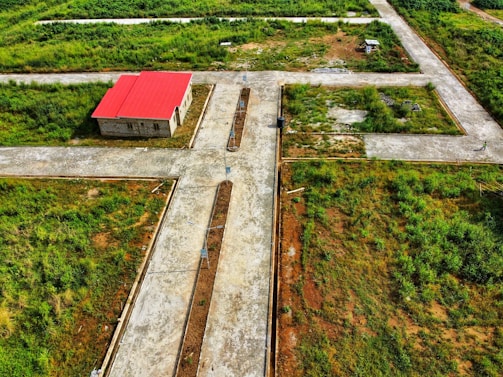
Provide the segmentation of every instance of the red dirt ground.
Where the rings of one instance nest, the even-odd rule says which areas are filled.
[[[297,344],[298,334],[303,332],[302,326],[294,323],[291,308],[298,307],[302,307],[300,302],[299,295],[292,291],[293,284],[298,281],[301,274],[301,260],[300,260],[302,244],[300,237],[302,233],[302,227],[293,213],[295,211],[299,217],[305,213],[304,205],[300,203],[292,203],[294,211],[286,211],[282,209],[281,214],[281,245],[280,254],[278,259],[279,267],[279,294],[277,308],[278,306],[278,326],[277,330],[278,342],[276,375],[281,376],[295,376],[297,368],[297,359],[294,351]],[[309,292],[305,292],[305,299],[313,302],[317,301],[314,297],[310,296]],[[281,203],[288,202],[287,198],[283,198]],[[286,196],[288,194],[284,193],[282,195]]]

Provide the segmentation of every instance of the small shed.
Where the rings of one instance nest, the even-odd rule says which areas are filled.
[[[97,119],[101,134],[106,136],[127,137],[172,137],[177,127],[181,125],[192,101],[192,91],[191,82],[192,74],[188,73],[168,72],[157,72],[145,71],[137,75],[122,75],[114,86],[109,89],[93,113],[91,117]]]
[[[361,47],[364,49],[367,54],[370,53],[379,49],[380,44],[378,40],[370,39],[365,39]]]

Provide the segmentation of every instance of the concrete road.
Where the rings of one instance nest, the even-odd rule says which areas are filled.
[[[468,161],[494,163],[503,163],[502,130],[384,0],[371,0],[386,21],[394,28],[408,52],[421,66],[422,74],[336,74],[273,72],[247,72],[247,84],[252,88],[247,125],[241,149],[233,153],[224,151],[234,111],[243,82],[243,72],[194,72],[194,83],[216,83],[215,89],[193,150],[89,148],[82,147],[54,148],[0,148],[0,175],[131,177],[179,177],[178,184],[161,229],[146,276],[111,371],[111,376],[170,376],[174,370],[192,290],[194,285],[199,256],[217,184],[227,178],[234,182],[227,226],[201,356],[199,376],[264,376],[266,372],[267,349],[269,345],[268,308],[271,279],[270,268],[273,234],[273,211],[277,104],[280,85],[290,83],[307,83],[339,86],[356,85],[422,85],[433,82],[443,100],[466,131],[466,136],[365,135],[367,156],[376,158],[426,161]],[[75,83],[85,81],[116,81],[121,73],[83,73],[77,74],[21,75],[1,75],[0,80]],[[476,151],[486,139],[489,145],[487,151]],[[231,173],[226,177],[225,166],[231,166]]]

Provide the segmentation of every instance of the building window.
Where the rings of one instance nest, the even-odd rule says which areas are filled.
[[[128,122],[127,124],[127,128],[131,130],[133,127],[132,123]]]
[[[154,130],[159,131],[160,129],[159,123],[155,123],[153,124]]]

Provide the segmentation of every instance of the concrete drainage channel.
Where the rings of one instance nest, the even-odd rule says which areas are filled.
[[[244,133],[245,125],[247,114],[249,101],[251,92],[250,88],[243,88],[240,93],[240,97],[239,98],[234,116],[231,130],[227,146],[227,150],[233,152],[239,150]]]
[[[201,348],[206,328],[206,324],[211,302],[215,278],[217,270],[221,247],[225,232],[225,228],[233,184],[229,180],[219,183],[213,205],[212,213],[206,233],[205,240],[201,252],[201,257],[188,315],[187,316],[184,335],[181,348],[178,354],[177,366],[175,376],[180,377],[196,377],[198,372]]]

